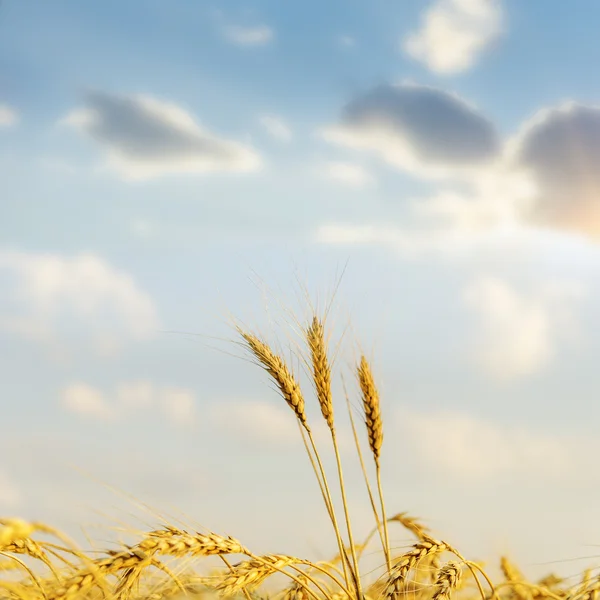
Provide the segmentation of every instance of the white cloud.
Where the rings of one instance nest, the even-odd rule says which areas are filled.
[[[260,46],[265,45],[272,41],[274,37],[274,33],[272,29],[265,25],[259,25],[254,27],[228,26],[224,28],[224,34],[227,40],[234,44],[241,46]]]
[[[267,132],[274,138],[284,142],[289,142],[293,136],[291,129],[282,118],[274,115],[264,115],[260,117],[260,122]]]
[[[498,38],[502,31],[503,23],[503,13],[499,0],[438,0],[425,12],[422,26],[419,30],[408,35],[403,42],[403,48],[411,57],[423,63],[434,72],[447,75],[457,73],[468,69],[473,66],[483,51]]]
[[[351,48],[356,46],[356,40],[353,36],[347,35],[340,35],[336,38],[337,42],[341,47],[346,48]]]
[[[12,508],[18,505],[21,498],[21,494],[19,489],[12,479],[8,475],[4,470],[0,470],[0,508],[4,509],[8,508]]]
[[[128,339],[147,339],[158,327],[157,311],[150,296],[139,287],[130,275],[112,266],[98,256],[87,254],[71,257],[52,254],[38,254],[4,250],[0,255],[0,273],[6,276],[0,307],[0,328],[39,341],[52,343],[76,333],[90,339],[97,350],[105,351]]]
[[[147,381],[134,381],[119,384],[116,389],[116,400],[119,405],[128,410],[141,410],[151,407],[155,400],[156,393],[153,385]]]
[[[162,391],[162,406],[167,417],[175,424],[179,426],[185,426],[193,424],[196,415],[195,396],[191,390],[176,388],[167,388]]]
[[[145,238],[151,237],[155,232],[155,228],[151,222],[145,219],[140,218],[133,221],[131,226],[134,234],[140,237]]]
[[[296,442],[300,441],[298,429],[294,416],[286,406],[280,406],[271,402],[255,401],[245,401],[220,403],[211,407],[211,419],[217,426],[236,436],[269,445],[296,446]]]
[[[112,392],[103,391],[86,383],[76,382],[66,386],[62,391],[62,405],[72,412],[77,413],[84,417],[92,417],[123,420],[137,414],[153,415],[162,414],[173,424],[179,427],[192,425],[195,421],[196,413],[195,393],[189,389],[166,386],[160,387],[147,380],[136,380],[117,384]]]
[[[87,94],[84,108],[73,110],[63,121],[104,147],[107,154],[107,166],[128,180],[145,180],[172,174],[201,174],[221,171],[246,172],[258,169],[261,163],[259,155],[251,148],[236,142],[219,138],[199,125],[189,113],[179,106],[147,96],[122,96],[96,91]]]
[[[340,124],[324,128],[321,134],[326,141],[353,149],[371,152],[391,165],[415,175],[430,178],[469,178],[484,167],[488,167],[498,160],[501,148],[498,136],[492,123],[459,97],[444,91],[426,86],[411,84],[386,85],[379,86],[356,98],[344,107]]]
[[[12,108],[4,104],[0,104],[0,127],[8,127],[18,124],[19,118],[18,113]]]
[[[63,390],[62,397],[62,406],[69,411],[86,417],[95,418],[103,420],[110,420],[115,416],[113,408],[108,404],[102,392],[86,384],[77,382],[69,385]]]
[[[576,466],[577,446],[570,438],[561,438],[520,427],[499,425],[467,415],[445,412],[431,414],[403,411],[397,426],[409,443],[411,449],[426,466],[454,479],[467,480],[493,479],[501,475],[530,475],[538,477],[560,478]]]
[[[295,416],[282,400],[270,402],[249,400],[223,402],[211,406],[209,416],[212,423],[226,434],[243,439],[267,448],[302,448],[302,440]],[[331,447],[331,435],[326,423],[319,414],[310,424],[316,443],[321,447]],[[354,449],[354,442],[350,432],[343,428],[338,427],[337,440],[341,453]]]
[[[329,162],[325,167],[324,172],[328,177],[345,185],[353,187],[362,187],[374,181],[372,175],[363,167],[357,164],[335,161],[337,162]]]
[[[481,277],[473,282],[465,289],[464,298],[466,305],[476,313],[479,321],[474,347],[473,358],[481,367],[494,376],[503,379],[517,378],[535,373],[548,366],[557,353],[559,344],[565,336],[572,334],[576,321],[573,311],[574,303],[582,297],[583,290],[574,286],[556,284],[542,289],[536,289],[527,293],[520,292],[506,282],[493,277]]]

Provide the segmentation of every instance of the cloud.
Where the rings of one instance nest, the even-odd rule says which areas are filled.
[[[274,115],[263,115],[260,119],[260,123],[271,136],[276,139],[285,142],[289,142],[293,136],[291,129],[282,118]]]
[[[469,480],[494,479],[500,476],[526,475],[559,478],[577,466],[577,444],[575,440],[549,435],[519,426],[502,426],[467,415],[445,412],[431,414],[403,411],[398,426],[413,451],[422,463],[446,476],[464,481]]]
[[[511,379],[525,376],[538,372],[550,364],[557,352],[559,344],[567,334],[571,333],[576,325],[573,305],[582,297],[583,289],[563,284],[558,284],[526,293],[520,292],[506,282],[493,277],[481,277],[466,287],[463,297],[465,304],[476,313],[479,322],[473,350],[473,357],[485,371],[500,379]]]
[[[378,244],[392,247],[402,254],[415,255],[430,252],[446,255],[464,252],[511,239],[521,244],[535,239],[538,233],[579,234],[594,240],[600,239],[600,210],[597,200],[600,190],[600,171],[595,167],[600,161],[600,106],[586,106],[572,102],[541,110],[521,126],[515,135],[502,140],[491,123],[460,98],[441,90],[410,84],[380,86],[352,100],[343,110],[340,123],[324,130],[322,136],[332,143],[372,153],[392,166],[438,185],[432,194],[404,201],[404,225],[398,226],[384,218],[379,222],[323,222],[316,231],[317,241],[339,244]]]
[[[410,84],[389,85],[383,84],[354,99],[343,109],[341,123],[324,129],[320,134],[329,142],[358,150],[369,151],[393,166],[419,176],[438,178],[454,178],[468,176],[497,159],[501,148],[500,141],[492,123],[459,97],[444,91],[425,86]]]
[[[75,334],[88,338],[97,350],[103,352],[114,349],[122,342],[130,339],[143,340],[151,336],[158,327],[157,310],[151,297],[138,286],[132,277],[125,272],[115,268],[98,256],[91,254],[83,254],[71,257],[54,254],[40,254],[11,251],[0,251],[0,287],[3,291],[0,303],[0,328],[37,341],[54,343]]]
[[[110,420],[115,417],[113,408],[108,404],[102,392],[90,386],[83,383],[74,383],[67,386],[62,393],[62,404],[65,409],[71,412],[87,417],[104,420]]]
[[[155,232],[155,228],[151,222],[146,219],[141,218],[137,218],[132,221],[131,226],[133,233],[137,236],[141,238],[148,238],[152,236]]]
[[[357,164],[342,162],[329,162],[325,167],[324,172],[328,177],[345,185],[353,187],[362,187],[374,181],[372,175],[364,168]]]
[[[19,503],[21,498],[21,494],[19,489],[5,471],[0,470],[0,507],[3,509],[16,507]]]
[[[356,40],[353,36],[347,35],[339,35],[336,39],[339,46],[343,48],[351,48],[356,46]]]
[[[265,25],[259,25],[254,27],[230,26],[225,27],[223,32],[226,39],[233,44],[241,46],[262,46],[271,42],[274,37],[274,33],[272,29]]]
[[[127,410],[142,410],[151,407],[155,400],[155,390],[153,385],[147,381],[134,381],[119,384],[116,389],[116,400],[119,406]]]
[[[448,75],[467,70],[473,66],[483,51],[501,35],[503,24],[503,12],[499,0],[437,0],[424,14],[423,22],[419,30],[408,35],[403,42],[403,48],[411,57],[424,64],[431,70],[439,74]]]
[[[190,390],[175,388],[167,388],[162,391],[162,401],[164,413],[173,423],[179,426],[189,425],[193,423],[196,415],[195,408],[195,394]]]
[[[543,109],[525,123],[515,138],[509,141],[508,148],[516,169],[525,170],[531,177],[535,187],[527,207],[523,212],[524,218],[533,224],[581,233],[600,239],[600,206],[598,202],[600,193],[600,107],[568,103],[557,107]]]
[[[217,137],[200,126],[189,113],[177,105],[146,96],[126,96],[94,91],[86,95],[84,108],[74,110],[62,121],[95,141],[107,151],[108,166],[128,180],[145,180],[171,174],[200,174],[219,171],[244,172],[256,170],[260,165],[260,158],[254,150],[239,143]]]
[[[268,402],[247,400],[249,401],[235,401],[224,403],[220,403],[211,407],[210,417],[214,424],[228,433],[238,437],[268,445],[295,447],[299,435],[297,425],[293,415],[287,407],[278,405]]]
[[[4,104],[0,104],[0,127],[9,127],[17,124],[19,120],[18,114],[15,110],[8,106]]]
[[[302,441],[295,416],[285,404],[248,399],[246,400],[224,402],[211,406],[209,416],[211,423],[225,434],[240,439],[247,440],[264,448],[285,448],[296,449],[302,447]],[[326,424],[319,414],[311,425],[316,442],[324,446],[331,444],[331,436]],[[346,429],[338,427],[337,435],[339,447],[342,452],[353,449],[353,439]]]
[[[194,424],[196,417],[196,410],[195,393],[189,389],[166,386],[157,386],[149,381],[141,380],[118,383],[112,392],[106,392],[88,384],[77,382],[68,385],[63,389],[61,394],[63,407],[72,412],[84,417],[92,418],[97,417],[106,420],[123,420],[136,414],[154,414],[158,411],[176,426],[181,427]]]

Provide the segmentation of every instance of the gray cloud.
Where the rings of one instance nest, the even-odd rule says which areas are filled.
[[[423,175],[436,175],[484,164],[497,157],[500,150],[500,141],[492,123],[457,96],[444,91],[424,86],[410,84],[394,85],[384,84],[351,101],[343,110],[340,124],[324,131],[324,137],[330,141],[358,149],[370,150],[395,166]]]
[[[533,223],[575,231],[596,237],[600,237],[600,204],[598,200],[600,192],[600,107],[583,106],[572,103],[556,108],[543,110],[524,126],[516,141],[514,152],[514,159],[517,166],[526,170],[532,178],[535,189],[526,217]]]
[[[85,98],[85,108],[73,111],[66,119],[67,123],[75,127],[104,147],[108,152],[110,165],[127,178],[144,179],[175,172],[199,173],[211,171],[247,171],[256,169],[260,163],[259,157],[252,149],[232,141],[221,139],[201,128],[190,114],[178,106],[144,96],[121,96],[95,91],[87,94]]]

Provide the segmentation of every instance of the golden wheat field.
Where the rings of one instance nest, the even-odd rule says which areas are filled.
[[[270,597],[292,600],[394,599],[427,600],[474,599],[531,600],[541,598],[560,600],[595,600],[600,588],[600,578],[591,570],[585,571],[575,586],[550,573],[540,581],[527,581],[517,566],[504,556],[498,558],[502,580],[492,581],[481,564],[462,554],[450,541],[436,535],[416,517],[403,512],[389,515],[385,506],[380,464],[385,448],[379,393],[369,362],[363,354],[356,363],[354,374],[358,387],[369,447],[361,450],[356,422],[349,411],[356,447],[373,514],[373,529],[367,539],[357,539],[353,532],[337,438],[332,387],[332,370],[325,319],[315,315],[300,328],[305,344],[302,358],[314,384],[311,396],[317,403],[331,436],[331,447],[337,466],[336,478],[327,478],[304,407],[309,398],[286,361],[261,338],[237,326],[239,338],[253,361],[265,371],[296,420],[323,499],[339,552],[328,561],[316,562],[284,554],[257,555],[231,532],[190,531],[165,522],[138,536],[137,541],[117,549],[85,551],[49,524],[6,518],[0,520],[0,598],[29,600],[120,599],[156,599],[190,596],[237,597],[253,600]],[[414,538],[412,548],[396,551],[390,544],[389,529],[399,526]],[[378,570],[364,568],[365,550],[376,547],[381,559]],[[334,488],[340,493],[342,510],[335,512],[332,497]],[[366,462],[373,461],[375,481],[368,480]],[[279,582],[278,591],[264,590],[271,577]],[[201,559],[219,560],[220,566],[203,567]]]

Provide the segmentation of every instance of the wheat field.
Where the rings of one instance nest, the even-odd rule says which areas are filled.
[[[241,342],[253,361],[265,371],[296,419],[331,525],[339,553],[329,561],[317,562],[282,554],[257,555],[240,540],[223,533],[189,531],[167,524],[142,534],[135,543],[100,553],[82,550],[64,534],[46,524],[14,518],[0,519],[0,598],[30,600],[116,599],[121,600],[181,598],[185,596],[236,597],[252,600],[274,597],[284,600],[449,600],[453,598],[492,600],[595,600],[600,590],[600,576],[587,569],[575,586],[550,573],[540,581],[529,582],[507,556],[498,558],[503,579],[492,581],[481,564],[464,556],[449,541],[438,538],[416,518],[402,512],[387,516],[380,465],[385,446],[379,394],[369,361],[364,355],[356,362],[354,374],[359,390],[368,448],[361,450],[357,426],[349,409],[355,443],[373,514],[373,530],[367,539],[357,539],[353,531],[337,437],[332,388],[332,370],[324,318],[314,315],[301,329],[305,344],[304,360],[312,380],[314,396],[330,434],[337,470],[336,480],[327,479],[305,410],[306,396],[288,363],[261,338],[237,326]],[[390,544],[390,527],[401,527],[414,538],[410,550],[398,553]],[[365,548],[377,542],[381,568],[375,573],[364,568]],[[222,566],[204,570],[196,559],[213,557]],[[280,590],[266,594],[264,585],[273,576],[281,582]],[[336,513],[332,497],[334,488],[340,493],[342,509]],[[370,482],[365,461],[372,459],[376,478]]]

